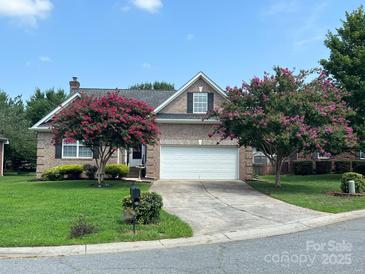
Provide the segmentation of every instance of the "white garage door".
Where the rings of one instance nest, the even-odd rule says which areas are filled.
[[[205,146],[161,146],[160,161],[160,178],[163,179],[238,179],[238,150],[236,147],[212,146],[213,147]]]

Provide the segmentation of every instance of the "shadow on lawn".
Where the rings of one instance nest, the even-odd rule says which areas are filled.
[[[64,189],[98,189],[102,190],[115,189],[129,189],[129,188],[132,184],[132,182],[128,181],[121,181],[111,180],[105,181],[111,186],[107,187],[103,187],[99,188],[95,186],[96,182],[95,180],[65,180],[63,181],[39,181],[39,182],[35,184],[35,186],[43,188]]]
[[[324,194],[327,190],[323,189],[323,191],[318,192],[318,189],[315,189],[315,187],[309,184],[300,183],[296,184],[289,184],[285,182],[282,182],[282,184],[280,188],[276,188],[273,183],[265,181],[248,181],[247,183],[255,189],[268,195],[270,195],[273,193],[282,193],[280,192],[287,194]]]

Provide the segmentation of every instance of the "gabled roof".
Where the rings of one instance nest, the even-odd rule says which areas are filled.
[[[98,97],[104,95],[109,92],[117,92],[121,96],[128,98],[132,98],[137,99],[143,101],[153,108],[155,108],[174,94],[176,90],[142,90],[120,89],[109,89],[89,88],[80,88],[79,91],[80,94],[84,94],[90,96],[94,96]]]
[[[199,72],[190,80],[185,84],[170,97],[161,104],[155,109],[155,113],[157,113],[160,111],[169,104],[186,90],[194,83],[200,78],[204,80],[210,85],[220,94],[224,97],[227,97],[227,95],[223,89],[222,89],[212,80],[205,74],[203,72]]]
[[[119,89],[88,88],[79,88],[76,93],[75,93],[59,106],[52,111],[31,127],[32,130],[36,130],[40,131],[44,130],[48,131],[50,127],[50,122],[53,116],[63,108],[84,94],[90,96],[94,96],[98,97],[103,95],[109,92],[117,92],[121,96],[128,98],[134,98],[143,101],[149,105],[154,108],[155,113],[157,113],[179,96],[181,94],[194,83],[198,80],[202,79],[212,86],[214,90],[215,90],[224,97],[227,96],[224,90],[223,90],[213,81],[206,75],[202,72],[199,72],[190,80],[185,84],[178,90],[167,91],[165,90],[141,90]],[[171,119],[176,118],[182,119],[184,117],[171,117]],[[164,119],[168,119],[170,118],[165,117]],[[196,115],[193,117],[196,118]],[[202,119],[198,117],[200,120]]]
[[[31,130],[43,129],[48,128],[48,126],[44,127],[40,126],[43,124],[49,121],[55,114],[74,100],[79,97],[80,97],[80,93],[75,93],[65,101],[59,106],[57,107],[52,111],[44,117],[29,129],[33,129]]]

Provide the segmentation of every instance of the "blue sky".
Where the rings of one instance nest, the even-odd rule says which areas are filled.
[[[177,89],[199,71],[203,71],[224,88],[228,85],[239,85],[242,81],[270,70],[275,64],[292,68],[310,68],[318,65],[319,59],[327,57],[329,53],[323,44],[326,32],[339,26],[346,10],[350,11],[358,7],[364,1],[350,0],[305,1],[293,0],[278,0],[252,1],[230,0],[223,1],[213,0],[104,0],[0,0],[0,88],[13,96],[21,94],[26,100],[33,92],[35,87],[46,88],[54,87],[68,89],[68,82],[72,76],[78,76],[82,87],[92,87],[125,88],[134,83],[144,81],[163,80],[175,83]]]

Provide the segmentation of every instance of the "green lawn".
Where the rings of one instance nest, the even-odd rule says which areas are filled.
[[[149,225],[138,225],[136,236],[131,231],[131,226],[121,223],[121,201],[123,197],[129,195],[129,183],[121,181],[112,181],[113,186],[109,188],[97,188],[89,186],[92,181],[84,180],[53,182],[40,182],[34,181],[34,175],[0,176],[0,247],[21,246],[61,245],[126,241],[151,240],[165,238],[187,237],[192,235],[192,229],[177,217],[162,211],[160,223]],[[71,224],[77,219],[80,214],[84,214],[89,221],[96,225],[97,232],[79,239],[70,239],[69,234]],[[139,186],[142,191],[148,191],[149,185],[140,182]]]
[[[333,174],[329,175],[318,175],[306,176],[284,175],[282,177],[282,187],[279,189],[274,187],[274,176],[261,176],[258,181],[250,181],[249,184],[256,189],[277,199],[299,206],[325,212],[336,213],[360,209],[365,209],[365,197],[343,197],[327,195],[326,192],[340,192],[340,181],[341,175]]]

